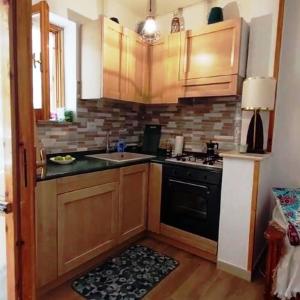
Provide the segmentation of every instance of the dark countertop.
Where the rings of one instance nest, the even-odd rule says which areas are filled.
[[[148,158],[142,160],[117,163],[99,159],[92,158],[84,156],[76,157],[76,161],[71,164],[67,165],[62,165],[56,164],[48,160],[47,165],[45,178],[41,179],[38,175],[37,181],[41,181],[59,178],[62,177],[71,176],[81,174],[107,170],[110,169],[123,167],[138,164],[146,163],[152,160]]]
[[[39,175],[37,178],[37,181],[41,181],[54,179],[63,177],[95,172],[100,171],[128,166],[133,165],[151,162],[156,163],[162,164],[177,165],[176,163],[167,161],[165,156],[159,156],[152,158],[148,158],[141,160],[118,163],[99,159],[88,157],[84,155],[89,155],[98,153],[100,152],[83,152],[81,153],[69,153],[73,156],[76,157],[76,161],[71,164],[67,165],[62,165],[56,164],[52,162],[48,159],[45,178],[41,179]],[[188,166],[194,168],[199,168],[200,167],[195,166]],[[205,169],[212,169],[208,165]],[[220,170],[216,170],[214,171],[220,172]],[[200,168],[204,167],[202,165]]]

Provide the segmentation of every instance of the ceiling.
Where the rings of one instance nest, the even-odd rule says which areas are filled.
[[[177,8],[184,7],[199,3],[203,1],[204,0],[152,0],[153,5],[155,8],[155,14],[157,15],[161,15],[169,13],[177,10]],[[135,13],[135,14],[143,16],[147,14],[147,10],[149,9],[149,0],[115,0],[115,1],[119,2],[123,5],[125,5]]]

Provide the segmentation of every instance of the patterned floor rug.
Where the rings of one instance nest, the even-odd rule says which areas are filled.
[[[111,259],[73,282],[72,287],[77,292],[86,299],[102,300],[132,300],[141,299],[154,287],[179,265],[177,261],[169,257],[165,256],[142,245],[134,245],[126,250],[118,256]]]

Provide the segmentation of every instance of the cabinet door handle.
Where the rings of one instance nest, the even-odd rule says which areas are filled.
[[[0,213],[8,214],[12,212],[12,204],[8,202],[2,201],[0,199]]]

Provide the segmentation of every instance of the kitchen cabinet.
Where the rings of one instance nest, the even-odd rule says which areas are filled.
[[[246,62],[247,52],[248,30],[245,22],[240,18],[205,26],[199,30],[191,30],[183,33],[185,36],[181,45],[180,79],[184,88],[184,97],[197,97],[222,96],[239,95],[242,80],[245,76]]]
[[[137,165],[126,167],[120,169],[120,193],[119,212],[120,210],[119,219],[119,242],[122,242],[134,236],[139,233],[143,232],[146,228],[146,215],[148,191],[148,164],[140,164],[142,165]]]
[[[245,76],[248,39],[248,27],[242,19],[235,19],[204,26],[199,30],[191,30],[167,35],[159,41],[150,45],[144,42],[138,34],[102,16],[99,20],[88,22],[82,25],[81,44],[82,99],[94,99],[105,98],[149,104],[159,104],[178,103],[178,98],[189,97],[235,96],[240,93],[242,81]]]
[[[163,103],[163,96],[165,88],[165,43],[162,38],[160,41],[150,46],[150,60],[151,64],[150,69],[150,103],[154,104]]]
[[[123,30],[122,26],[104,17],[101,17],[97,20],[88,22],[82,25],[81,34],[81,99],[98,99],[102,98],[121,99],[121,74],[123,71],[121,70],[122,64],[122,40]]]
[[[104,98],[145,103],[147,99],[149,82],[149,63],[148,44],[144,42],[140,36],[134,32],[102,16],[99,20],[91,21],[82,25],[81,42],[81,94],[81,99],[97,99]]]
[[[150,164],[149,175],[149,185],[148,208],[148,230],[155,233],[159,234],[160,232],[160,221],[161,203],[162,181],[162,165],[160,164],[152,163]]]
[[[63,274],[79,266],[83,263],[93,258],[110,249],[116,244],[117,232],[118,204],[118,183],[114,182],[96,186],[67,193],[58,196],[58,270],[59,274]]]
[[[121,78],[121,98],[122,100],[138,102],[139,103],[145,103],[148,101],[149,89],[149,48],[147,43],[143,41],[141,36],[134,32],[125,28],[124,28],[123,32],[122,49],[123,54],[124,52],[122,63],[123,64]]]
[[[77,267],[91,259],[112,248],[117,242],[117,237],[119,182],[119,169],[100,172],[68,177],[57,180],[57,188],[58,192],[57,199],[57,210],[58,214],[57,219],[58,255],[58,274],[61,275]],[[93,182],[91,179],[92,175],[94,178]]]
[[[150,99],[150,104],[160,104],[177,103],[179,98],[183,96],[183,88],[180,82],[180,70],[181,48],[182,39],[185,36],[181,33],[173,33],[160,40],[160,41],[150,46]]]
[[[146,230],[146,222],[148,191],[148,164],[137,164],[131,166],[73,176],[69,176],[51,180],[38,182],[36,190],[36,226],[37,262],[37,287],[41,288],[58,281],[67,276],[71,271],[76,273],[76,269],[114,247],[136,236]]]

